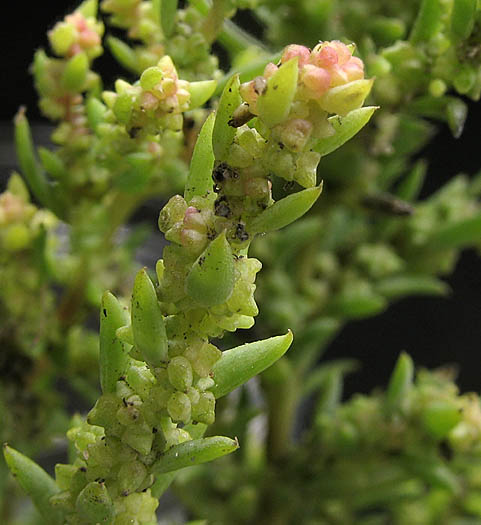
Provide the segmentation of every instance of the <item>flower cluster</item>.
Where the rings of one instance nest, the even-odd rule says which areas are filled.
[[[353,110],[361,107],[372,86],[372,80],[364,79],[363,61],[352,56],[353,48],[338,41],[319,43],[312,51],[302,45],[290,45],[284,49],[279,65],[268,63],[263,75],[241,85],[239,90],[244,103],[234,115],[232,125],[240,126],[248,119],[256,115],[264,126],[257,126],[259,133],[265,140],[265,145],[251,138],[249,142],[256,146],[234,147],[232,151],[233,158],[231,162],[236,167],[236,159],[243,150],[259,150],[260,162],[266,171],[275,173],[288,180],[294,180],[306,187],[316,185],[316,169],[320,159],[315,147],[319,141],[335,133],[328,119],[330,113],[344,116]],[[243,128],[237,137],[249,138]]]
[[[79,53],[84,52],[91,61],[102,53],[101,39],[104,29],[103,24],[92,16],[86,17],[80,10],[73,13],[66,16],[64,21],[57,23],[52,30],[48,32],[48,36],[50,44],[53,50],[58,56],[67,57],[71,57]]]
[[[175,131],[182,131],[182,113],[188,109],[191,97],[189,89],[189,82],[178,78],[177,71],[170,57],[166,55],[156,65],[145,70],[142,74],[138,85],[132,85],[124,81],[117,80],[116,85],[116,92],[103,92],[103,99],[112,110],[117,120],[124,125],[131,136],[135,136],[141,131],[147,134],[155,135],[159,133],[161,129],[169,129]]]

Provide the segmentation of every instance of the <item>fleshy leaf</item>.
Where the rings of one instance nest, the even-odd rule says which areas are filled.
[[[229,298],[233,290],[234,284],[234,261],[232,251],[223,231],[212,241],[198,258],[191,269],[186,280],[186,291],[189,296],[202,306],[209,307],[221,304]]]
[[[86,80],[89,67],[88,57],[85,53],[81,52],[69,59],[63,72],[61,79],[62,86],[69,91],[76,92],[82,91]]]
[[[305,214],[314,204],[322,192],[322,181],[319,186],[307,189],[297,192],[277,201],[271,206],[265,210],[250,223],[249,228],[253,233],[270,232],[284,227],[293,222]]]
[[[160,16],[162,29],[165,36],[168,37],[172,34],[174,28],[175,18],[177,10],[178,0],[161,0],[161,9]]]
[[[101,389],[103,393],[108,393],[115,392],[116,383],[125,372],[129,361],[128,353],[124,343],[116,337],[116,330],[128,323],[126,313],[113,294],[107,291],[103,294],[102,298],[100,316],[100,352],[99,357]]]
[[[192,158],[188,177],[185,186],[184,197],[187,203],[195,196],[203,196],[212,189],[212,171],[214,163],[214,157],[212,143],[212,136],[215,119],[215,114],[213,111],[206,120],[203,125],[195,145]]]
[[[121,40],[117,38],[112,36],[108,36],[106,40],[107,45],[115,59],[125,68],[130,71],[137,74],[139,73],[138,63],[138,59],[136,53],[131,47]]]
[[[246,382],[269,367],[284,355],[292,343],[293,335],[290,329],[287,334],[263,340],[245,344],[223,352],[221,359],[214,364],[213,371],[215,384],[211,390],[216,398],[220,398]]]
[[[233,452],[239,448],[239,444],[237,440],[233,440],[226,437],[217,436],[213,437],[203,438],[184,442],[172,447],[153,465],[152,470],[155,474],[161,474],[204,463],[218,458]]]
[[[312,148],[323,156],[324,156],[334,151],[356,135],[368,122],[378,107],[376,106],[370,106],[352,110],[344,118],[337,115],[329,118],[328,120],[336,132],[331,136],[322,139]]]
[[[157,366],[166,361],[168,354],[168,346],[165,326],[154,286],[145,269],[141,269],[138,273],[135,280],[132,296],[131,316],[133,336],[137,347],[147,362],[153,366]]]
[[[444,9],[442,0],[423,0],[421,5],[410,36],[410,40],[415,43],[431,39],[437,32],[441,26]]]
[[[474,216],[457,222],[446,225],[435,232],[429,241],[430,246],[434,248],[442,249],[459,247],[463,247],[474,243],[478,243],[481,238],[481,213]]]
[[[319,100],[319,104],[321,108],[329,113],[334,113],[342,116],[346,116],[350,112],[361,107],[365,100],[369,94],[375,79],[360,79],[329,89]]]
[[[215,91],[217,83],[216,80],[203,80],[205,81],[191,82],[189,84],[188,90],[191,96],[189,104],[189,110],[194,109],[203,105],[211,98]]]
[[[258,97],[257,104],[257,108],[259,116],[266,125],[271,128],[284,121],[288,116],[297,89],[298,71],[298,58],[294,57],[284,64],[268,79],[266,88],[263,94]]]
[[[4,456],[7,464],[11,472],[23,489],[32,500],[35,506],[47,523],[54,525],[62,525],[64,522],[63,513],[53,507],[50,503],[50,498],[59,492],[60,490],[54,480],[36,463],[11,447],[4,445]]]
[[[388,299],[394,299],[409,295],[446,295],[449,291],[449,286],[444,282],[432,276],[426,275],[400,275],[396,276],[388,277],[377,282],[375,286],[376,291]]]
[[[221,96],[217,110],[212,136],[212,141],[215,159],[220,161],[225,160],[230,146],[236,133],[236,129],[228,125],[229,120],[230,121],[235,110],[242,102],[239,92],[239,79],[238,75],[234,75],[227,83]]]
[[[88,483],[79,494],[76,501],[76,509],[80,517],[84,519],[89,523],[104,524],[111,524],[114,517],[114,506],[110,496],[105,485],[96,481]]]
[[[43,206],[48,207],[51,198],[49,185],[44,173],[36,158],[30,127],[23,108],[21,108],[14,119],[15,129],[15,141],[16,151],[21,169],[33,194]]]
[[[458,41],[467,39],[470,35],[474,27],[477,2],[477,0],[453,0],[453,4],[451,16],[451,32],[455,39]]]
[[[401,408],[406,396],[412,385],[414,372],[414,366],[411,358],[408,354],[403,352],[400,355],[397,361],[388,386],[386,394],[386,406],[389,412]]]

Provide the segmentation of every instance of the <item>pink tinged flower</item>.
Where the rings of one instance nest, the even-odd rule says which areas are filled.
[[[345,72],[349,81],[359,80],[364,78],[364,65],[362,60],[357,57],[352,57],[342,68]]]
[[[284,63],[293,58],[298,56],[298,64],[300,68],[309,62],[310,54],[310,50],[306,47],[301,45],[293,44],[286,47],[281,58],[281,63]]]
[[[141,93],[140,98],[140,105],[142,109],[147,110],[152,110],[156,108],[159,102],[157,98],[151,92],[145,91]]]
[[[100,44],[101,40],[99,35],[93,30],[87,29],[79,34],[78,44],[83,48],[91,48],[96,46]]]
[[[305,146],[311,135],[313,127],[312,123],[304,119],[292,119],[285,124],[281,133],[281,139],[284,145],[293,151],[301,151]]]
[[[321,95],[329,89],[331,81],[331,74],[325,69],[309,64],[303,67],[301,77],[302,81],[307,88],[314,93],[319,96]]]
[[[68,56],[72,57],[73,56],[81,52],[82,52],[82,48],[78,43],[74,43],[69,49],[68,54]]]
[[[249,81],[251,82],[246,82],[240,85],[239,91],[242,98],[250,106],[251,112],[255,105],[257,100],[258,94],[255,88],[254,81]]]
[[[348,76],[346,72],[343,67],[337,66],[331,69],[331,82],[330,87],[336,87],[345,84],[349,81]]]
[[[200,251],[203,247],[205,243],[206,239],[206,235],[195,230],[189,229],[182,229],[180,236],[180,242],[184,247],[189,248],[196,249]]]
[[[329,43],[329,47],[333,48],[337,54],[338,58],[338,63],[341,67],[351,59],[352,55],[351,51],[349,47],[343,43],[339,41],[332,41]]]
[[[321,47],[319,51],[313,51],[310,61],[316,66],[329,69],[330,68],[338,63],[338,55],[336,51],[331,45],[326,45]]]
[[[197,230],[197,231],[205,233],[207,231],[207,227],[203,216],[201,212],[196,208],[190,205],[186,210],[184,216],[183,222],[184,228]]]
[[[263,75],[266,79],[268,79],[276,73],[278,69],[278,66],[271,62],[267,64],[264,70]]]

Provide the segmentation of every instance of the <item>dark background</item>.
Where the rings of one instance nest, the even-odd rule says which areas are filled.
[[[454,291],[449,298],[410,298],[398,302],[382,315],[372,319],[350,323],[332,345],[325,356],[330,359],[338,357],[357,357],[362,363],[361,371],[347,379],[347,394],[357,391],[367,392],[378,385],[384,385],[400,351],[407,350],[418,365],[435,367],[448,363],[460,364],[459,383],[463,391],[481,389],[481,261],[476,253],[467,251],[462,256],[453,275],[446,279]],[[29,117],[33,123],[42,121],[36,105],[36,96],[28,70],[35,47],[46,46],[46,30],[77,4],[70,2],[9,3],[10,13],[3,17],[3,27],[0,35],[3,67],[0,112],[0,186],[4,185],[6,177],[15,164],[12,142],[11,119],[20,105],[27,105]],[[463,172],[473,176],[481,167],[480,140],[481,104],[470,103],[469,115],[462,138],[456,141],[444,126],[423,154],[429,161],[429,173],[422,195],[427,196],[456,173]],[[106,88],[119,70],[108,56],[96,60],[95,69],[107,73]],[[136,220],[156,221],[156,208],[151,205],[136,215]]]

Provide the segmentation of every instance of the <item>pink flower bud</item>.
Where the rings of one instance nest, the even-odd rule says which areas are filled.
[[[197,230],[197,231],[205,233],[207,229],[204,218],[200,211],[196,207],[190,206],[186,209],[183,221],[184,228],[193,229]]]
[[[275,73],[277,72],[278,68],[278,66],[271,62],[267,64],[264,70],[263,76],[267,79],[271,77]]]
[[[147,110],[152,110],[156,108],[158,104],[158,100],[151,92],[145,91],[141,93],[140,98],[140,105],[142,109]]]
[[[301,45],[293,44],[286,47],[281,58],[281,63],[284,63],[293,58],[298,56],[298,63],[299,67],[301,67],[308,63],[310,56],[310,50],[306,47]]]
[[[338,55],[335,49],[329,45],[326,45],[317,52],[313,51],[310,61],[314,64],[319,67],[326,68],[330,68],[338,63]]]
[[[239,90],[240,94],[242,98],[250,107],[251,113],[254,106],[257,100],[258,95],[255,89],[254,82],[250,81],[251,82],[246,82],[240,85]]]
[[[331,72],[331,82],[330,87],[336,87],[345,84],[349,81],[347,73],[345,72],[343,68],[339,66],[336,66],[330,70]]]
[[[361,59],[357,57],[352,57],[342,68],[347,75],[348,81],[352,81],[357,80],[364,78],[364,65]]]
[[[314,93],[319,96],[328,90],[330,86],[331,80],[331,76],[329,72],[325,69],[309,64],[302,69],[301,79],[305,86]]]
[[[337,54],[338,58],[338,65],[343,66],[351,58],[352,54],[348,46],[343,43],[339,41],[332,41],[329,43],[329,47],[333,48]]]
[[[99,35],[94,31],[87,29],[79,34],[78,44],[83,48],[91,48],[100,45],[101,40]]]

